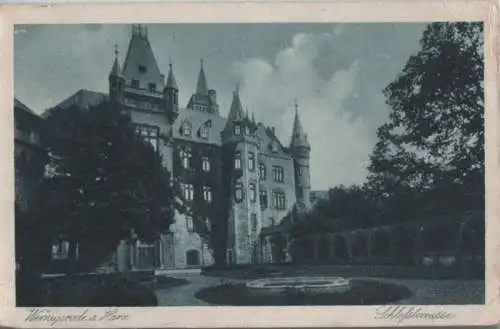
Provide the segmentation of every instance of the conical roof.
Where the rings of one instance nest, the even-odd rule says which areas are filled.
[[[206,95],[208,94],[208,90],[207,81],[203,66],[203,60],[201,60],[201,65],[198,78],[197,85],[196,94],[199,95]]]
[[[179,89],[177,84],[173,73],[172,64],[169,64],[170,69],[169,72],[167,79],[166,87],[168,88],[172,88],[176,90],[178,90]]]
[[[244,117],[244,113],[243,108],[239,95],[239,91],[237,90],[233,92],[233,97],[228,118],[227,120],[233,122],[231,121],[235,121],[242,120]]]
[[[294,120],[292,136],[290,144],[290,147],[310,147],[310,145],[307,139],[307,135],[304,132],[299,116],[297,103],[295,103],[295,116]]]
[[[114,62],[112,68],[110,72],[110,76],[117,76],[122,75],[122,72],[121,67],[119,63],[118,56],[118,49],[116,45],[115,46],[115,57]]]

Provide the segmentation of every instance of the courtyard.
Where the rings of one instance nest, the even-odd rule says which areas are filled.
[[[370,281],[404,287],[411,292],[398,301],[390,303],[403,305],[418,304],[484,304],[484,281],[478,273],[462,272],[460,276],[449,274],[456,271],[447,268],[418,270],[412,267],[382,266],[347,266],[312,266],[286,269],[279,272],[257,273],[251,273],[247,270],[228,270],[211,273],[187,272],[168,273],[169,277],[187,280],[187,284],[161,289],[156,289],[155,292],[160,306],[202,306],[215,305],[199,298],[200,292],[207,288],[228,285],[237,285],[261,277],[295,275],[298,271],[304,276],[322,276],[327,275],[344,277],[362,281]],[[228,303],[217,303],[217,305],[232,305]],[[398,277],[388,274],[394,272]]]

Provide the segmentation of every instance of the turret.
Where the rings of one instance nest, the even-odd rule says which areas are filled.
[[[233,93],[233,98],[227,120],[222,135],[224,157],[223,180],[231,201],[231,206],[229,210],[227,252],[229,263],[244,264],[258,263],[261,256],[256,247],[262,224],[262,215],[259,196],[258,158],[259,146],[258,136],[256,134],[257,127],[243,110],[238,90]]]
[[[295,187],[297,203],[300,210],[301,206],[309,207],[310,203],[310,189],[311,191],[310,182],[310,153],[311,147],[306,134],[304,132],[299,115],[297,102],[295,102],[295,114],[293,126],[293,130],[289,149],[294,160],[295,182],[296,186]]]
[[[109,85],[109,98],[111,102],[116,102],[122,104],[124,100],[125,77],[123,76],[118,57],[118,49],[115,45],[115,56],[113,65],[108,77]]]
[[[178,94],[179,90],[173,71],[171,62],[169,65],[169,73],[167,79],[166,85],[164,89],[165,109],[167,117],[169,118],[170,122],[173,122],[177,116],[179,108],[178,103]]]
[[[219,113],[219,107],[217,103],[217,97],[215,89],[209,89],[206,76],[203,65],[203,60],[201,60],[200,70],[198,76],[196,91],[191,97],[188,103],[187,108],[188,109],[211,113]]]

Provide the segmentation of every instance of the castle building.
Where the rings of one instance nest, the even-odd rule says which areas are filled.
[[[43,119],[35,113],[19,100],[14,98],[14,121],[15,125],[14,138],[15,185],[15,202],[19,210],[27,210],[34,191],[43,174],[44,167],[46,160],[45,152],[41,143],[41,137],[43,129]]]
[[[262,238],[261,231],[265,228],[279,226],[282,219],[294,208],[305,209],[309,206],[310,182],[310,146],[300,121],[297,104],[290,145],[284,146],[277,137],[273,129],[256,122],[253,116],[245,111],[238,90],[233,91],[232,101],[227,118],[220,116],[216,90],[210,88],[205,70],[201,62],[196,88],[185,107],[179,106],[179,94],[182,90],[177,83],[171,63],[166,80],[158,66],[145,27],[135,25],[132,29],[132,34],[123,67],[116,56],[108,76],[109,94],[80,90],[57,106],[93,106],[106,99],[119,103],[135,124],[138,132],[161,154],[164,165],[180,185],[184,198],[197,215],[197,219],[177,212],[170,232],[153,245],[143,244],[139,240],[129,256],[132,265],[139,268],[187,268],[211,265],[215,262],[225,264],[248,264],[274,261],[271,249]]]

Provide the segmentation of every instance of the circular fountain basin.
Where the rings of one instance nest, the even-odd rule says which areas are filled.
[[[340,293],[349,291],[351,287],[350,280],[339,277],[283,277],[281,278],[272,278],[260,279],[247,282],[246,285],[247,289],[253,294],[258,295],[266,295],[286,293],[319,294]]]

